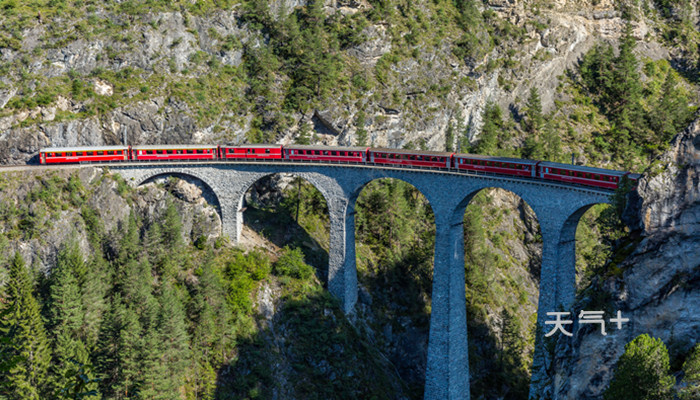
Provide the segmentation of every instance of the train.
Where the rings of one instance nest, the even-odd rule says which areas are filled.
[[[74,163],[178,161],[279,161],[345,163],[445,170],[449,171],[494,174],[537,179],[613,190],[619,188],[624,179],[630,180],[634,188],[640,175],[635,173],[544,161],[435,151],[361,147],[335,147],[300,145],[254,144],[236,146],[222,145],[149,145],[82,147],[62,147],[42,148],[39,153],[40,164],[59,164]]]

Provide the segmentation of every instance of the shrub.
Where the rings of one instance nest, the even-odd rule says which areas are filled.
[[[303,279],[305,280],[311,277],[314,273],[313,268],[304,262],[304,256],[301,250],[297,248],[292,249],[287,246],[285,246],[282,254],[278,260],[274,265],[274,273],[280,276],[288,276],[299,279]]]
[[[669,357],[667,349],[661,339],[653,338],[643,333],[625,346],[625,352],[621,357],[618,362],[614,377],[604,394],[604,400],[623,400],[627,399],[646,400],[651,400],[672,398],[671,390],[674,384],[674,379],[669,374]]]

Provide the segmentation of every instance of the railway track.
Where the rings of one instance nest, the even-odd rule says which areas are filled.
[[[606,195],[612,195],[615,191],[576,184],[569,184],[544,180],[534,177],[516,177],[488,172],[458,170],[443,168],[439,169],[431,167],[372,165],[348,162],[340,162],[328,163],[320,161],[307,161],[267,160],[263,162],[255,160],[238,160],[234,162],[217,160],[213,161],[191,161],[174,163],[170,160],[162,161],[135,161],[90,163],[62,164],[54,164],[48,165],[42,164],[0,165],[0,173],[9,172],[43,171],[59,169],[63,170],[76,169],[87,167],[99,168],[143,166],[143,167],[171,165],[179,167],[210,165],[264,165],[313,166],[367,168],[382,170],[426,172],[466,176],[477,178],[492,178],[507,181],[530,183]]]

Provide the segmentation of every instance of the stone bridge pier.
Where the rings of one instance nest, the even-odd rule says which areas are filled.
[[[538,326],[530,398],[541,397],[553,383],[548,373],[551,357],[544,349],[542,333],[546,328],[547,312],[571,308],[575,294],[575,232],[580,217],[594,204],[609,203],[609,193],[528,179],[469,175],[457,173],[350,165],[329,165],[284,163],[205,163],[179,164],[123,164],[109,166],[134,185],[139,185],[157,176],[179,175],[196,178],[209,187],[218,200],[223,233],[235,243],[239,241],[243,220],[242,211],[245,193],[259,179],[275,173],[289,173],[307,180],[321,192],[327,203],[330,216],[330,237],[328,290],[338,298],[345,313],[352,313],[357,299],[357,275],[355,261],[355,203],[362,189],[371,181],[382,178],[399,179],[411,184],[427,198],[435,215],[436,233],[430,326],[424,399],[429,400],[469,400],[469,372],[465,289],[464,247],[462,222],[467,205],[478,192],[486,188],[502,188],[520,196],[534,211],[540,224],[543,246],[537,322]]]

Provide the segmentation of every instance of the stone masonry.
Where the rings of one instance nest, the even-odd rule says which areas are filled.
[[[545,352],[541,336],[547,312],[571,308],[575,293],[575,232],[579,219],[592,204],[609,203],[609,192],[544,182],[532,179],[489,176],[440,171],[400,168],[379,168],[361,165],[331,165],[288,163],[225,163],[214,162],[185,164],[126,164],[109,167],[136,186],[157,176],[180,175],[199,179],[207,185],[218,200],[223,231],[234,243],[239,240],[243,221],[242,208],[246,191],[258,180],[270,174],[288,173],[301,177],[316,187],[326,199],[330,215],[330,238],[328,290],[339,299],[345,312],[352,313],[357,299],[357,281],[355,261],[354,210],[357,197],[366,184],[380,178],[400,179],[415,186],[428,200],[435,215],[436,231],[432,303],[425,391],[425,400],[469,399],[469,381],[464,267],[463,218],[466,206],[481,189],[495,187],[511,191],[527,202],[536,214],[541,228],[543,247],[538,314],[538,328],[530,398],[542,397],[541,388],[548,382],[547,369],[551,356]]]

